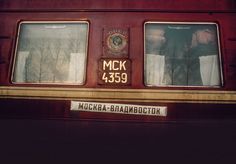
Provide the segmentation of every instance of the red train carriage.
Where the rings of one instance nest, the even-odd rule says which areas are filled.
[[[57,0],[43,1],[13,0],[9,1],[1,0],[0,5],[0,94],[1,116],[55,118],[145,121],[166,121],[186,119],[215,118],[235,118],[236,88],[236,72],[235,61],[236,43],[235,2],[230,0],[220,1],[165,1],[145,0],[131,1],[109,1],[105,0],[99,1],[92,0],[82,1],[68,1]]]
[[[112,163],[117,162],[160,163],[235,163],[236,91],[236,2],[232,0],[172,0],[69,0],[0,0],[0,146],[0,163],[76,163],[108,161]]]

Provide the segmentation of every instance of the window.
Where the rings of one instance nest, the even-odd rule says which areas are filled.
[[[145,31],[144,35],[145,41],[144,45],[145,49],[144,56],[145,62],[144,67],[144,77],[145,85],[150,86],[218,86],[218,87],[222,85],[221,74],[219,43],[218,26],[214,23],[184,23],[180,22],[175,23],[153,22],[146,22],[144,26]]]
[[[80,85],[84,84],[85,78],[85,72],[87,52],[88,36],[88,22],[82,21],[77,22],[21,22],[19,28],[14,66],[12,80],[13,83],[22,83],[45,84],[73,84]]]

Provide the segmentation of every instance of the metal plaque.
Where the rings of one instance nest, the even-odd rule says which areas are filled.
[[[99,64],[98,83],[101,84],[120,85],[129,85],[131,82],[131,63],[129,59],[100,59]]]
[[[76,101],[71,101],[71,106],[70,110],[74,111],[91,112],[111,113],[118,114],[126,114],[135,115],[154,116],[167,116],[167,107],[165,106],[152,106],[142,105],[124,104],[105,103],[90,102]]]

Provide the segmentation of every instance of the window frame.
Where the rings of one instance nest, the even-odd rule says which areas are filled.
[[[87,20],[80,20],[76,21],[20,21],[17,26],[17,35],[16,39],[14,52],[12,66],[10,79],[10,83],[16,85],[35,85],[39,86],[40,85],[45,86],[49,85],[56,86],[60,85],[64,86],[84,86],[86,83],[87,72],[88,56],[89,37],[90,29],[90,22]],[[22,24],[49,24],[47,25],[54,24],[62,24],[60,25],[69,24],[85,24],[87,25],[86,36],[85,50],[84,63],[84,70],[83,79],[81,83],[71,82],[43,82],[39,83],[31,82],[18,82],[14,81],[14,73],[16,69],[17,57],[19,46],[20,35]]]
[[[146,88],[158,88],[156,87],[165,88],[221,88],[225,85],[224,84],[223,67],[221,47],[220,36],[220,31],[219,24],[215,22],[203,22],[179,21],[156,21],[145,21],[143,25],[143,83]],[[218,86],[214,85],[157,85],[147,84],[145,77],[146,61],[146,56],[145,58],[146,52],[146,38],[145,40],[146,32],[146,25],[149,24],[162,24],[185,25],[215,25],[216,29],[217,45],[218,53],[217,58],[218,56],[219,75],[219,79],[220,81]]]

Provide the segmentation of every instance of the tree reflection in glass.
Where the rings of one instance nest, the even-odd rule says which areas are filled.
[[[16,54],[14,74],[13,75],[13,82],[22,83],[56,83],[83,84],[84,82],[85,74],[86,56],[88,28],[88,22],[58,23],[26,23],[22,22],[20,26],[17,50]]]

